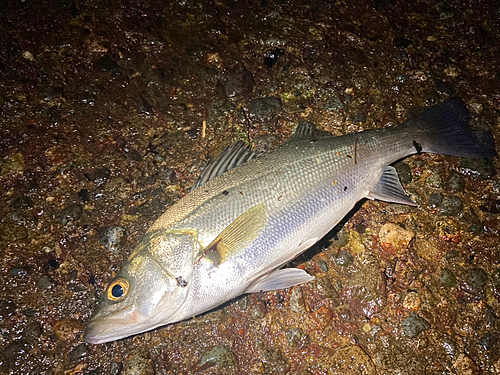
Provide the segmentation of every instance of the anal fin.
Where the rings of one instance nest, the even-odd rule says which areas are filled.
[[[405,205],[417,206],[416,202],[407,195],[401,184],[395,168],[392,166],[387,166],[379,180],[372,190],[368,194],[367,198],[380,200],[392,203],[407,204]]]
[[[287,268],[285,269],[280,269],[276,270],[254,282],[246,291],[248,293],[264,292],[287,288],[311,281],[316,277],[309,275],[306,271],[296,268]]]

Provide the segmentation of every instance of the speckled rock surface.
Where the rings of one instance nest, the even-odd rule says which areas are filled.
[[[432,105],[457,94],[467,103],[474,126],[490,129],[500,146],[500,9],[495,1],[321,1],[80,1],[9,1],[0,3],[0,328],[0,374],[316,374],[500,374],[500,187],[498,159],[463,159],[438,155],[416,155],[397,165],[403,184],[417,204],[417,208],[367,200],[348,217],[342,227],[292,263],[317,277],[313,282],[285,290],[244,296],[204,315],[103,346],[83,343],[82,334],[100,295],[149,226],[169,206],[187,194],[205,164],[235,140],[242,140],[265,152],[283,142],[300,121],[309,121],[336,135],[394,125]]]

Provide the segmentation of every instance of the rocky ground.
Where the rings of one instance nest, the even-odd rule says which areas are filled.
[[[238,138],[264,151],[285,141],[300,120],[308,120],[335,134],[391,126],[450,96],[462,96],[471,112],[474,126],[490,129],[500,145],[500,8],[495,1],[323,1],[130,1],[123,0],[7,1],[0,3],[0,318],[0,373],[14,374],[500,374],[500,184],[497,160],[418,155],[397,164],[402,182],[420,206],[410,207],[371,201],[364,203],[339,230],[293,262],[317,277],[315,281],[291,289],[245,296],[203,316],[113,343],[98,345],[85,344],[81,336],[101,293],[147,229],[165,208],[186,195],[206,162]]]

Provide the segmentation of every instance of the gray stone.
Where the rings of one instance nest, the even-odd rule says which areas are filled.
[[[490,179],[494,176],[496,172],[492,159],[476,158],[462,158],[459,166],[462,172],[466,174],[472,175],[478,178],[483,179]]]
[[[346,267],[350,266],[353,262],[354,259],[352,255],[346,250],[340,250],[337,254],[334,260],[336,264],[341,266]]]
[[[465,280],[461,285],[461,289],[468,293],[475,295],[485,295],[485,290],[488,280],[488,275],[483,269],[479,268],[474,268],[469,271]]]
[[[216,345],[209,351],[205,353],[202,357],[200,361],[200,366],[204,366],[207,362],[211,362],[220,367],[235,367],[238,365],[238,361],[236,355],[226,347],[221,345]]]
[[[269,97],[265,98],[261,98],[251,101],[248,108],[249,116],[254,118],[258,120],[267,120],[271,119],[278,113],[282,106],[282,102],[280,98],[276,97]]]
[[[456,286],[457,282],[457,278],[451,270],[447,268],[442,268],[441,271],[441,275],[440,277],[442,284],[448,287],[452,287]]]
[[[83,213],[83,208],[81,205],[77,204],[71,204],[63,209],[59,214],[60,220],[63,225],[65,225],[70,222],[78,221],[81,217]]]
[[[402,323],[405,335],[411,338],[415,338],[422,332],[430,328],[430,323],[415,313],[411,313]]]
[[[286,332],[286,336],[290,346],[295,347],[298,343],[302,337],[304,333],[302,329],[298,328],[288,328]]]
[[[403,185],[409,184],[412,180],[412,174],[410,166],[407,163],[403,162],[399,162],[394,165],[394,166],[398,174],[400,180]]]
[[[447,197],[443,202],[441,207],[441,211],[443,215],[450,216],[457,216],[463,209],[463,204],[461,200],[457,197]]]
[[[86,344],[82,343],[76,347],[68,353],[68,359],[72,362],[77,362],[81,359],[87,356],[88,352],[88,349]]]
[[[337,112],[343,110],[345,110],[347,107],[342,101],[340,98],[332,96],[327,99],[323,104],[323,108],[327,111],[332,112]]]
[[[114,253],[119,253],[119,248],[125,234],[125,229],[121,227],[117,226],[118,227],[113,226],[104,228],[104,229],[99,237],[99,242],[105,246]]]
[[[450,173],[449,177],[447,179],[445,184],[447,189],[453,192],[463,192],[465,188],[465,180],[462,174],[459,173],[453,170]]]

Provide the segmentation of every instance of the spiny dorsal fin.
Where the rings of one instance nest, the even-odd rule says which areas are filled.
[[[212,162],[207,163],[195,184],[193,186],[191,190],[193,190],[209,181],[226,172],[245,163],[246,162],[260,155],[260,152],[251,150],[245,146],[244,142],[240,140],[229,146]]]
[[[285,143],[286,144],[296,141],[309,140],[313,140],[324,137],[331,136],[333,135],[328,132],[317,129],[315,125],[312,122],[303,120],[299,122],[297,126],[292,135]]]
[[[402,186],[399,179],[395,168],[391,166],[387,166],[379,180],[372,190],[369,192],[368,197],[370,199],[376,199],[388,202],[395,203],[405,204],[409,205],[416,206],[416,202],[414,201],[407,195]]]
[[[267,211],[264,203],[259,203],[246,211],[239,216],[227,227],[205,248],[201,251],[196,261],[197,262],[204,257],[208,259],[215,265],[221,264],[242,250],[257,238],[262,233],[267,221]]]

